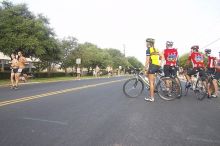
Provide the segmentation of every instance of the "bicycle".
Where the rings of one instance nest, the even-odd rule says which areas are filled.
[[[170,100],[174,100],[176,98],[180,95],[180,86],[174,78],[170,77],[164,77],[164,76],[161,71],[156,73],[155,87],[155,91],[159,96],[161,98],[168,101]],[[138,70],[135,69],[134,72],[135,72],[134,77],[129,79],[124,83],[123,87],[123,91],[126,96],[130,98],[134,98],[140,96],[143,92],[145,85],[148,90],[150,89],[150,85],[148,80],[143,73]]]
[[[189,88],[195,93],[196,97],[198,100],[202,100],[206,97],[208,92],[207,91],[207,87],[204,83],[204,82],[201,77],[201,71],[203,71],[203,69],[200,69],[196,70],[197,72],[194,76],[193,74],[192,84],[191,82],[191,87],[188,87],[189,83],[187,82],[186,81],[185,88],[185,96],[187,96]]]

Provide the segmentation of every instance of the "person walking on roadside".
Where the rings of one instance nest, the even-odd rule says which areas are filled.
[[[100,69],[98,65],[97,64],[95,69],[96,75],[96,77],[99,77],[100,73]]]
[[[147,38],[146,41],[147,44],[146,48],[147,46],[146,56],[145,69],[147,73],[148,78],[150,83],[150,93],[149,97],[147,97],[146,96],[145,101],[148,101],[153,102],[154,100],[154,90],[155,86],[154,88],[155,80],[155,74],[159,71],[161,66],[161,61],[159,60],[163,57],[162,56],[159,52],[159,50],[154,47],[155,40],[151,38]]]
[[[107,70],[108,78],[110,78],[111,74],[111,67],[108,65],[106,69]]]
[[[18,59],[17,57],[18,61],[18,67],[19,65],[18,72],[16,74],[16,78],[17,78],[15,86],[16,88],[15,89],[19,88],[18,87],[19,79],[21,75],[22,74],[25,67],[25,63],[27,62],[26,58],[24,57],[21,51],[19,51],[18,54]]]
[[[18,61],[16,58],[15,54],[13,52],[11,55],[11,77],[10,75],[11,83],[11,89],[17,89],[16,85],[15,84],[18,79],[19,81],[19,78],[17,78],[16,73],[17,73],[19,68]]]
[[[77,79],[80,80],[81,74],[81,70],[79,66],[77,68]]]

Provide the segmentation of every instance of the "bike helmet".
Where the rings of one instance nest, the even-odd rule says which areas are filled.
[[[155,40],[156,39],[148,38],[147,37],[146,42],[148,42],[154,44]]]
[[[191,47],[191,50],[195,50],[198,51],[199,50],[199,46],[197,45],[195,45]]]
[[[211,49],[205,49],[205,53],[207,54],[211,54]]]
[[[173,42],[171,41],[167,41],[166,44],[167,47],[172,47],[173,46]]]

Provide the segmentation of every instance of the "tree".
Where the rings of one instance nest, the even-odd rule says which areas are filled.
[[[62,67],[65,71],[65,73],[67,73],[67,69],[68,67],[72,67],[73,65],[71,58],[71,53],[78,45],[77,39],[73,37],[72,37],[68,36],[70,37],[64,38],[62,41],[61,39],[60,46],[62,54],[61,63],[61,69]]]
[[[39,56],[41,61],[41,63],[40,70],[45,69],[47,68],[48,74],[50,74],[52,65],[55,64],[59,64],[61,60],[62,56],[61,50],[59,46],[59,41],[53,38],[49,39],[51,40],[47,40],[47,42],[44,47],[45,51],[45,53]]]
[[[133,57],[127,57],[128,61],[131,65],[131,67],[136,68],[143,68],[143,65],[137,58]]]
[[[0,51],[7,55],[9,55],[13,52],[20,50],[24,51],[24,55],[28,57],[33,56],[38,58],[42,55],[49,52],[47,51],[49,50],[45,50],[45,46],[48,44],[48,40],[51,44],[51,40],[54,39],[55,34],[51,28],[49,26],[49,22],[47,18],[41,15],[35,16],[32,12],[28,10],[26,4],[21,4],[13,5],[11,2],[3,1],[1,5],[0,6]]]
[[[125,54],[122,54],[119,50],[110,48],[111,49],[106,49],[106,50],[109,54],[111,57],[111,59],[113,63],[113,68],[118,69],[119,66],[122,66],[122,68],[126,68],[130,66],[130,65],[127,59],[124,55]]]

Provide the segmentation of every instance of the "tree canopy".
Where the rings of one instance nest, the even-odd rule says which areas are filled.
[[[26,4],[14,4],[8,1],[0,2],[0,51],[9,56],[10,54],[15,52],[22,51],[25,56],[32,58],[32,57],[40,59],[41,62],[38,66],[39,70],[49,68],[54,64],[58,64],[66,71],[68,67],[72,67],[76,66],[76,59],[81,57],[81,67],[89,68],[93,68],[97,65],[101,68],[105,68],[109,65],[116,69],[120,66],[125,69],[132,66],[139,67],[143,65],[134,57],[130,57],[126,58],[119,50],[113,48],[103,49],[94,44],[88,42],[80,44],[76,38],[72,36],[66,37],[62,39],[57,39],[54,30],[50,26],[49,19],[41,14],[37,15],[30,11]]]
[[[24,56],[34,56],[40,58],[41,58],[42,54],[43,56],[48,53],[49,48],[56,46],[56,42],[54,38],[55,34],[53,31],[53,29],[49,27],[49,22],[47,18],[42,15],[35,16],[32,12],[28,10],[28,8],[26,4],[19,4],[15,5],[10,2],[5,1],[4,0],[0,6],[0,51],[7,55],[9,55],[14,52],[20,50],[26,55]],[[55,49],[57,48],[52,48]]]

